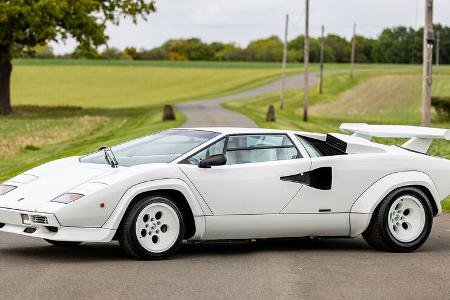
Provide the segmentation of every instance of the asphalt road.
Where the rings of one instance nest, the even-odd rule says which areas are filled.
[[[188,101],[178,104],[176,108],[184,113],[187,119],[183,126],[184,128],[201,127],[244,127],[248,128],[257,127],[254,121],[240,114],[223,108],[221,104],[225,102],[254,97],[265,94],[280,91],[281,84],[281,80],[276,80],[267,84],[257,88],[243,92],[222,97],[205,100],[196,100]],[[297,89],[304,88],[304,75],[302,74],[286,77],[286,90]],[[316,86],[318,76],[318,72],[311,72],[309,79],[309,86]],[[332,70],[324,72],[327,74],[333,74],[347,72],[349,70]],[[360,71],[368,71],[366,70],[357,70]]]
[[[184,244],[178,254],[166,261],[134,261],[125,256],[117,243],[101,244],[87,244],[72,248],[58,248],[36,239],[0,233],[0,299],[205,299],[334,299],[338,298],[373,299],[395,298],[400,299],[450,299],[450,214],[444,214],[435,220],[435,225],[427,243],[415,253],[399,254],[381,252],[371,249],[360,237],[355,239],[307,239],[228,243]],[[254,96],[278,90],[279,81],[257,89],[236,95],[201,102],[195,101],[182,104],[178,106],[187,116],[186,127],[205,126],[257,126],[245,116],[220,108],[221,102]],[[301,87],[303,82],[302,76],[295,76],[288,79],[288,88]]]
[[[196,100],[184,102],[177,105],[177,108],[183,112],[186,116],[187,120],[183,127],[206,127],[210,126],[219,127],[246,127],[248,128],[257,127],[254,121],[238,113],[227,110],[220,105],[225,102],[253,97],[268,93],[280,91],[281,82],[280,80],[276,80],[258,88],[240,93],[222,97],[206,100]],[[287,77],[286,82],[286,90],[304,87],[304,79],[303,74],[296,75]],[[316,85],[317,81],[317,73],[311,73],[309,84],[312,85]],[[340,70],[331,72],[342,72],[343,71]]]
[[[127,258],[116,243],[104,244],[88,244],[73,248],[59,248],[48,245],[44,241],[2,233],[0,237],[0,299],[199,299],[223,299],[227,298],[242,299],[334,299],[338,298],[373,299],[450,299],[450,214],[444,214],[435,220],[435,225],[427,243],[416,252],[408,254],[385,253],[370,249],[361,238],[324,240],[320,239],[278,240],[249,243],[184,244],[178,254],[166,261],[135,261]]]

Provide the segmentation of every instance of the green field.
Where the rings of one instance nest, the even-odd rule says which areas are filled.
[[[13,103],[16,113],[7,117],[0,117],[0,182],[31,167],[56,158],[95,151],[100,145],[111,145],[163,129],[182,125],[185,117],[178,113],[176,122],[162,122],[162,106],[192,99],[203,99],[230,94],[253,88],[280,77],[280,66],[276,63],[262,63],[127,61],[58,60],[15,60],[12,84]],[[310,122],[304,124],[301,120],[302,91],[288,91],[285,111],[278,110],[279,95],[276,93],[224,104],[228,108],[246,114],[263,127],[288,128],[322,132],[336,131],[341,122],[349,122],[420,124],[421,67],[401,65],[358,65],[358,71],[354,80],[350,80],[347,73],[325,76],[325,94],[319,95],[317,89],[312,89],[310,95]],[[450,67],[441,67],[435,70],[433,95],[450,96]],[[435,142],[431,149],[432,153],[450,158],[450,146],[444,142]],[[265,113],[270,103],[277,106],[277,123],[265,123]],[[302,72],[300,64],[289,64],[288,74]],[[326,65],[327,70],[347,69],[349,65]],[[433,126],[450,127],[450,123],[441,123],[433,116]],[[312,64],[311,70],[316,71],[319,66]],[[444,204],[450,210],[450,200]]]
[[[135,61],[69,60],[58,59],[52,60],[38,60],[22,59],[14,61],[14,69],[12,77],[12,91],[13,105],[44,105],[48,106],[63,105],[89,107],[116,108],[149,106],[166,104],[189,100],[211,98],[246,90],[280,78],[280,65],[273,63],[263,63],[195,62]],[[288,64],[288,74],[298,73],[302,70],[300,64]],[[348,65],[331,64],[326,67],[330,70],[349,68]],[[361,65],[360,68],[369,69],[383,68],[383,65]],[[391,69],[404,70],[405,66],[391,66]],[[318,70],[318,65],[312,64],[311,70]]]
[[[96,107],[115,108],[148,106],[169,103],[175,103],[185,100],[219,96],[257,86],[273,80],[279,76],[279,70],[271,68],[245,68],[221,69],[194,67],[189,68],[185,67],[142,66],[136,67],[125,65],[25,65],[19,64],[14,67],[12,79],[12,96],[14,105],[28,104],[35,105],[71,105],[87,107]]]
[[[275,64],[247,63],[164,62],[158,62],[67,60],[15,60],[12,81],[12,96],[15,114],[7,117],[0,117],[0,182],[35,165],[60,157],[85,153],[96,150],[101,145],[110,145],[167,128],[178,126],[184,122],[184,116],[178,113],[176,122],[162,123],[162,106],[186,100],[218,96],[237,92],[266,83],[279,77],[279,67],[275,69]],[[290,65],[289,73],[300,71],[299,65]]]

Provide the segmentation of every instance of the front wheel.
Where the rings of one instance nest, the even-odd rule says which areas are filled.
[[[148,260],[157,259],[163,259],[173,254],[181,246],[185,230],[184,220],[181,211],[172,200],[164,196],[151,196],[140,201],[133,206],[124,218],[124,220],[120,230],[119,243],[126,253],[137,259],[144,259]]]
[[[395,252],[410,252],[419,248],[427,239],[431,231],[433,220],[433,215],[430,203],[428,197],[419,189],[412,187],[406,187],[397,189],[388,195],[374,212],[368,228],[363,234],[364,239],[372,246],[377,249]]]

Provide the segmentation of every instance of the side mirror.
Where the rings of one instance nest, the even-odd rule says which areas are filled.
[[[225,165],[227,161],[226,156],[223,154],[215,154],[217,155],[212,155],[202,160],[198,165],[199,168],[210,168],[213,166],[218,166]]]

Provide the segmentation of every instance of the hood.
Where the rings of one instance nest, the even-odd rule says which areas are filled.
[[[35,211],[39,206],[76,187],[103,175],[111,174],[116,172],[120,172],[121,168],[114,169],[107,165],[80,163],[77,157],[71,157],[50,162],[30,170],[5,182],[7,184],[18,186],[16,189],[0,197],[0,207],[7,208],[30,211]]]

